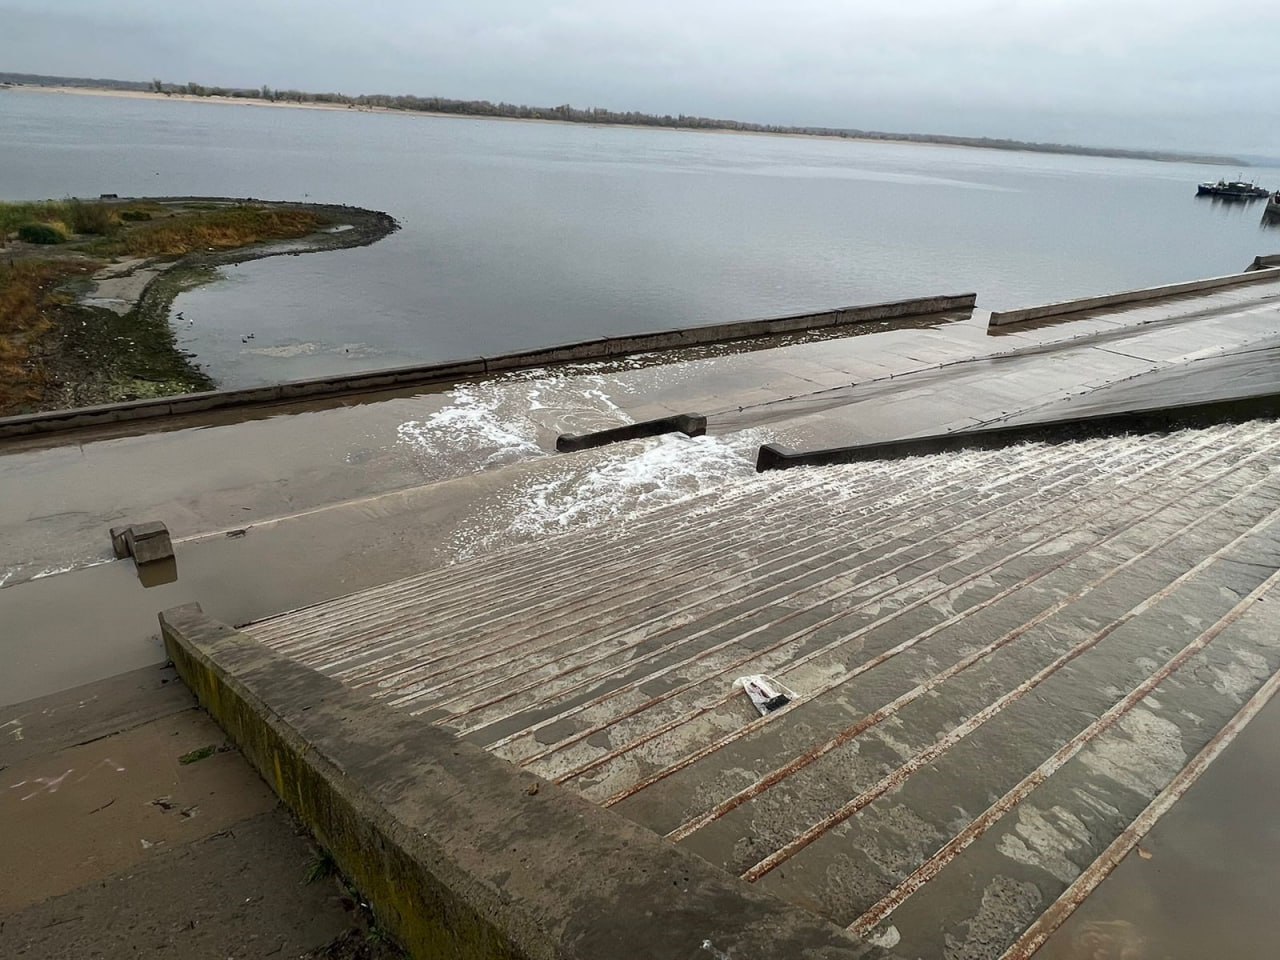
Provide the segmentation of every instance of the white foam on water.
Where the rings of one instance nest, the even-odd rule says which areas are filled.
[[[761,441],[746,432],[731,438],[666,436],[636,452],[633,448],[619,448],[616,454],[607,456],[584,475],[563,475],[532,483],[520,491],[518,505],[522,508],[513,521],[511,530],[522,535],[553,532],[584,524],[594,526],[621,516],[684,500],[746,477],[755,477],[754,458]]]
[[[461,454],[470,454],[481,467],[510,462],[541,453],[532,421],[500,414],[503,397],[495,395],[490,384],[463,384],[452,391],[451,403],[422,420],[405,421],[397,427],[397,442],[412,446],[418,454],[431,458],[456,457]]]
[[[63,563],[39,567],[34,563],[11,565],[0,570],[0,589],[7,586],[16,587],[24,583],[100,565],[112,561],[114,557],[82,556]]]
[[[425,474],[431,479],[441,479],[541,456],[549,452],[550,438],[557,432],[581,432],[620,425],[632,421],[608,392],[615,386],[603,375],[567,377],[559,373],[552,375],[543,370],[529,370],[481,383],[460,385],[448,394],[448,404],[422,419],[402,422],[397,428],[397,442],[411,448]]]
[[[48,567],[31,575],[29,579],[35,581],[46,577],[58,575],[77,569],[77,563],[72,563],[67,565]]]
[[[459,529],[453,537],[454,557],[461,560],[511,543],[524,542],[574,529],[593,527],[716,490],[725,491],[756,476],[753,463],[759,444],[767,439],[758,431],[745,431],[730,438],[669,435],[651,441],[606,448],[585,457],[566,458],[545,474],[517,486],[510,494]]]

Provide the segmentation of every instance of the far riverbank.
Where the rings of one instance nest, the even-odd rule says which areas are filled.
[[[845,141],[858,143],[953,147],[1004,151],[1247,167],[1252,165],[1240,158],[1175,153],[1166,151],[1138,150],[1018,141],[1002,138],[860,132],[813,129],[752,129],[756,124],[734,125],[729,121],[713,121],[721,126],[693,122],[673,125],[612,119],[597,122],[587,119],[558,119],[554,117],[511,116],[493,112],[447,111],[383,106],[375,103],[310,101],[278,98],[268,100],[256,97],[184,93],[176,89],[163,91],[54,84],[25,83],[0,90],[78,95],[143,100],[164,100],[340,112],[377,113],[428,117],[594,127],[616,127],[686,133],[743,135]]]

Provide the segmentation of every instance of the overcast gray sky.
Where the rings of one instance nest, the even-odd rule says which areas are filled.
[[[649,0],[629,3],[588,0],[464,0],[450,3],[397,0],[216,0],[199,6],[186,0],[0,0],[0,70],[225,85],[289,87],[357,93],[384,92],[711,115],[747,120],[1280,156],[1280,13],[1274,0],[947,0],[904,0],[870,3],[853,0]]]

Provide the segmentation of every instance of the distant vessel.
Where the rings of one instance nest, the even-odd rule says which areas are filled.
[[[1207,195],[1233,199],[1256,199],[1270,196],[1270,190],[1250,182],[1241,180],[1227,181],[1221,179],[1216,182],[1205,182],[1198,184],[1197,195]]]

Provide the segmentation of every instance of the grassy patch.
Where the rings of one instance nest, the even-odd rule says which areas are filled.
[[[213,380],[179,348],[167,313],[176,294],[217,277],[216,264],[272,255],[269,244],[313,236],[336,221],[326,208],[311,208],[254,201],[205,201],[133,199],[107,201],[71,199],[0,204],[0,416],[172,395],[214,388]],[[138,259],[113,271],[147,270],[135,285],[127,281],[116,287],[135,300],[131,307],[80,298],[95,289],[91,275],[104,268],[112,257]],[[309,249],[329,249],[371,242],[395,228],[394,220],[365,210],[356,230],[334,237],[317,237]],[[157,261],[181,260],[156,276]]]
[[[182,765],[189,765],[208,758],[217,752],[217,745],[211,744],[206,746],[193,750],[179,757],[178,762]]]
[[[33,221],[19,226],[17,230],[17,236],[19,240],[29,243],[44,245],[54,245],[67,242],[70,238],[70,234],[65,225],[60,222],[37,222]]]
[[[189,212],[159,220],[137,223],[113,239],[97,246],[95,250],[104,253],[154,257],[178,257],[191,252],[232,249],[258,243],[304,237],[321,228],[327,221],[310,211],[245,206],[226,209]]]
[[[328,850],[321,849],[309,864],[303,881],[308,885],[331,876],[337,872],[336,864]]]
[[[66,209],[67,221],[75,233],[109,236],[115,233],[121,226],[121,219],[118,209],[99,202],[88,202],[77,199],[71,199],[62,204]]]
[[[68,303],[72,297],[59,291],[59,286],[72,278],[86,273],[93,267],[79,262],[27,260],[8,263],[0,262],[0,411],[26,405],[38,400],[44,391],[46,378],[44,367],[44,339],[54,325],[54,313]]]
[[[87,234],[110,236],[118,230],[121,224],[120,212],[114,206],[100,202],[70,199],[62,201],[52,201],[21,203],[0,203],[0,240],[17,230],[20,239],[36,243],[64,242],[72,234]],[[23,231],[38,225],[49,226],[63,235],[60,240],[43,240],[22,236]]]

